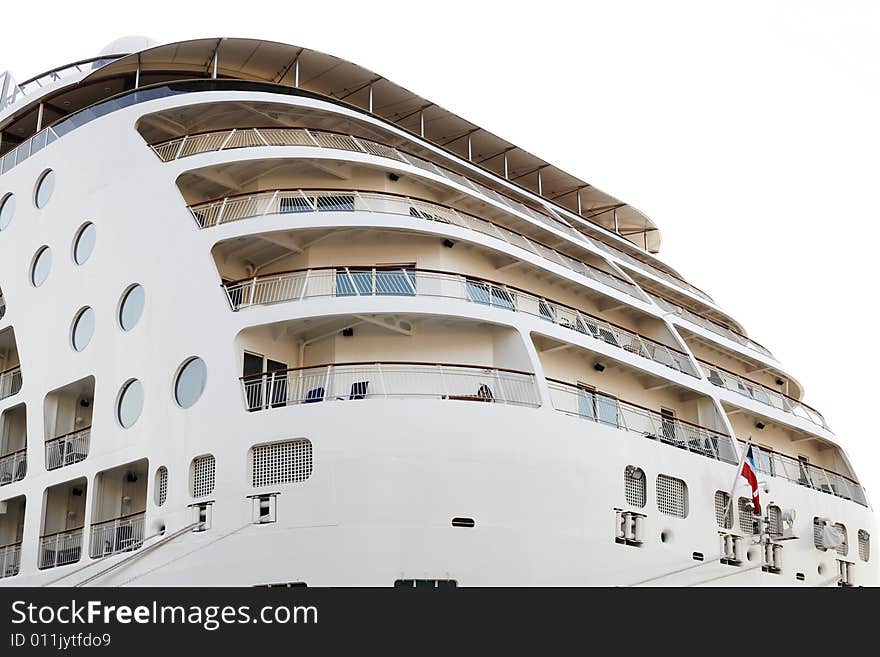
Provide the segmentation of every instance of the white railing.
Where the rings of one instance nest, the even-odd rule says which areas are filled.
[[[491,189],[483,185],[426,160],[379,143],[343,134],[308,130],[303,128],[249,128],[225,130],[186,136],[153,145],[152,149],[163,162],[167,162],[202,153],[246,147],[273,146],[300,146],[326,148],[372,154],[410,164],[444,177],[488,197],[509,209],[568,235],[576,242],[587,242],[676,287],[685,289],[713,303],[711,297],[691,284],[667,272],[647,261],[635,257],[597,237],[590,237],[577,230],[555,212],[551,211],[552,217]]]
[[[722,387],[774,408],[807,420],[816,425],[831,431],[821,414],[817,411],[799,401],[763,385],[745,378],[706,362],[700,361],[700,365],[710,382],[717,386]]]
[[[88,455],[90,438],[90,427],[86,427],[46,441],[45,446],[46,469],[52,470],[77,463],[85,459]]]
[[[223,285],[230,304],[234,311],[256,305],[264,305],[320,297],[377,296],[422,296],[458,299],[506,310],[522,312],[591,337],[623,350],[696,377],[697,372],[686,354],[594,316],[507,285],[454,273],[415,269],[337,268],[303,270],[260,276]]]
[[[17,575],[20,567],[21,547],[21,542],[2,546],[0,546],[0,579]]]
[[[0,373],[0,399],[6,398],[19,393],[22,383],[21,368],[17,366]]]
[[[772,476],[779,477],[822,492],[853,501],[863,506],[867,506],[867,499],[862,486],[853,480],[838,473],[816,466],[784,454],[763,448],[752,444],[753,454],[757,469],[762,473]],[[741,449],[745,448],[745,441],[740,440]]]
[[[552,401],[555,410],[600,424],[632,432],[663,443],[711,458],[735,464],[738,460],[731,437],[725,433],[674,418],[620,399],[602,392],[588,389],[557,380],[547,379]]]
[[[645,292],[665,311],[674,313],[681,317],[718,335],[733,341],[741,345],[752,349],[775,360],[773,354],[763,346],[747,337],[722,325],[651,293]]]
[[[500,403],[536,407],[541,405],[534,374],[499,368],[425,363],[372,362],[368,363],[344,363],[270,372],[241,378],[247,411],[253,411],[295,404],[303,404],[335,400],[356,400],[382,398],[426,398]]]
[[[0,457],[0,486],[12,483],[20,480],[25,477],[27,470],[27,458],[26,449],[22,449],[15,452]]]
[[[80,560],[82,543],[83,527],[68,530],[40,537],[39,556],[39,569],[46,569],[76,562]]]
[[[590,279],[637,298],[641,298],[635,285],[610,273],[577,260],[503,227],[444,206],[407,197],[379,193],[352,191],[277,190],[223,199],[189,207],[199,227],[205,228],[232,221],[274,214],[287,214],[337,211],[383,213],[406,217],[416,222],[430,221],[453,225],[496,238],[508,244],[543,258]]]
[[[20,144],[15,148],[6,153],[0,160],[0,174],[5,173],[41,150],[49,144],[57,140],[58,136],[53,128],[49,127],[42,130]]]
[[[90,557],[95,558],[103,557],[122,552],[137,550],[144,544],[145,513],[141,512],[92,524],[90,540]]]

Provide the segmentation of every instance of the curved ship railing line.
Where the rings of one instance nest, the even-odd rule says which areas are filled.
[[[522,289],[482,278],[442,271],[413,268],[379,268],[327,267],[274,273],[225,283],[223,286],[233,311],[256,305],[265,305],[319,297],[375,296],[419,296],[457,299],[505,310],[525,313],[578,332],[623,350],[699,378],[687,354],[590,314],[530,293]]]
[[[19,571],[20,567],[21,547],[22,543],[20,542],[0,546],[0,579],[17,575]]]
[[[297,404],[304,404],[335,400],[358,400],[380,398],[419,398],[501,403],[532,407],[540,406],[540,399],[534,374],[510,369],[469,365],[387,361],[328,364],[268,372],[240,378],[248,412]]]
[[[868,506],[866,496],[862,487],[858,482],[844,475],[831,470],[803,462],[793,457],[762,447],[752,444],[758,471],[764,474],[784,479],[822,492],[853,501],[863,506]],[[741,448],[745,448],[746,442],[739,439]]]
[[[97,558],[139,549],[143,544],[145,536],[145,511],[138,512],[103,521],[92,523],[90,530],[89,554],[91,558]]]
[[[769,387],[701,359],[698,360],[708,380],[715,385],[738,393],[751,399],[806,420],[829,431],[831,431],[821,413],[804,403]]]
[[[41,569],[45,569],[72,563],[79,561],[81,555],[83,532],[83,527],[79,527],[41,536],[39,542],[39,561],[37,566]]]
[[[433,221],[453,225],[490,236],[539,256],[581,275],[641,300],[637,286],[615,275],[561,253],[541,243],[501,226],[442,205],[387,193],[329,190],[276,190],[230,197],[193,206],[189,208],[199,226],[204,228],[232,221],[274,214],[292,214],[322,212],[367,212],[407,217],[411,219]]]
[[[85,459],[88,455],[91,427],[89,426],[50,439],[45,442],[45,457],[47,470],[52,470],[77,463]]]
[[[22,383],[22,378],[20,366],[15,366],[0,373],[0,400],[19,393]]]
[[[736,464],[738,460],[731,437],[726,433],[679,419],[665,416],[658,412],[600,391],[586,388],[556,379],[547,378],[553,407],[558,411],[607,426],[632,432],[663,443],[714,459]]]
[[[685,289],[705,300],[715,303],[709,295],[690,283],[656,266],[652,263],[629,254],[618,248],[599,239],[586,236],[561,219],[549,216],[474,181],[424,159],[386,145],[342,133],[309,130],[305,128],[248,128],[244,129],[229,129],[189,135],[152,145],[152,149],[163,162],[167,162],[202,153],[248,147],[275,146],[299,146],[325,148],[362,153],[391,159],[420,168],[457,183],[500,203],[509,209],[529,217],[548,227],[564,232],[578,242],[587,242],[641,270],[656,276],[675,287]]]
[[[27,450],[26,447],[0,457],[0,486],[19,481],[25,477],[27,470]]]
[[[716,322],[683,307],[665,298],[650,292],[644,291],[650,297],[662,308],[712,332],[758,352],[774,360],[774,356],[766,347],[746,336]]]

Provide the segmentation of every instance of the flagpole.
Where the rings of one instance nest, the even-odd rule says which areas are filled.
[[[748,439],[743,449],[735,472],[734,480],[728,495],[728,503],[725,510],[724,521],[725,528],[728,517],[732,517],[734,495],[736,488],[740,485],[739,480],[748,450],[751,445],[752,437],[750,433]]]

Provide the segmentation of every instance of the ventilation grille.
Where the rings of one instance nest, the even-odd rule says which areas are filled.
[[[840,523],[835,523],[833,527],[842,533],[843,539],[842,543],[837,547],[835,549],[838,554],[842,556],[846,556],[848,552],[848,539],[846,527]]]
[[[688,514],[687,487],[686,483],[682,480],[664,475],[658,475],[657,480],[657,496],[658,510],[664,514],[681,518],[686,518]]]
[[[770,536],[776,538],[781,537],[783,533],[782,520],[782,515],[780,507],[771,504],[768,508],[768,528]]]
[[[864,530],[859,530],[858,535],[858,544],[859,558],[865,562],[869,561],[870,555],[870,536],[868,532]]]
[[[313,466],[312,443],[306,439],[295,440],[253,447],[252,486],[257,487],[306,481],[311,476]]]
[[[161,507],[165,502],[167,498],[168,474],[166,466],[162,466],[157,470],[156,495],[156,504]]]
[[[717,491],[714,497],[714,501],[716,520],[718,526],[727,529],[731,529],[733,524],[733,510],[729,508],[730,502],[730,498],[729,494],[723,491]]]
[[[755,517],[752,510],[751,500],[742,496],[738,501],[739,523],[739,527],[741,531],[749,535],[753,535],[755,532]]]
[[[814,544],[816,548],[821,550],[825,550],[823,536],[823,529],[824,523],[817,516],[814,520],[813,526]]]
[[[633,466],[626,466],[624,473],[625,495],[628,504],[638,508],[643,508],[646,503],[646,481],[644,471]]]
[[[213,455],[207,455],[193,459],[192,466],[192,488],[191,492],[192,496],[197,498],[209,495],[213,492],[215,484],[215,459]]]

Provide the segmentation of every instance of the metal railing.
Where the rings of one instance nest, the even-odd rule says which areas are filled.
[[[863,506],[868,506],[866,496],[861,485],[850,478],[836,472],[816,466],[787,455],[756,445],[752,442],[753,455],[758,471],[767,475],[781,478],[822,492],[853,501]],[[746,442],[739,439],[741,449],[745,448]]]
[[[19,366],[16,366],[0,373],[0,400],[16,394],[21,390],[22,380],[21,370]]]
[[[264,275],[227,283],[223,286],[233,310],[318,297],[381,296],[420,296],[458,299],[501,309],[525,313],[596,339],[602,342],[693,376],[698,375],[687,354],[592,315],[514,287],[480,278],[447,272],[408,268],[373,268],[335,267],[284,272]]]
[[[51,126],[42,130],[13,149],[7,152],[0,160],[0,174],[5,173],[41,150],[49,144],[58,139],[58,135]]]
[[[77,463],[85,459],[88,455],[91,427],[89,426],[56,437],[46,441],[45,447],[46,470],[52,470]]]
[[[562,381],[547,378],[554,408],[558,411],[603,425],[635,433],[656,441],[724,462],[736,464],[738,460],[731,437],[726,433],[681,420],[618,398],[603,392],[585,388]]]
[[[753,340],[716,322],[650,292],[645,292],[665,311],[674,313],[693,323],[719,335],[758,352],[775,360],[774,356],[767,348]]]
[[[21,546],[21,542],[0,546],[0,579],[17,575],[20,568]]]
[[[76,74],[76,73],[91,72],[122,57],[124,55],[102,55],[68,64],[41,74],[30,79],[18,85],[19,92],[26,96],[45,86]]]
[[[501,368],[446,364],[398,362],[365,362],[332,364],[267,372],[241,378],[246,408],[253,411],[295,404],[304,404],[334,400],[358,400],[380,398],[416,398],[458,400],[501,403],[533,407],[541,406],[534,374]]]
[[[26,448],[24,448],[0,457],[0,486],[12,483],[21,480],[26,476],[27,470],[27,459]]]
[[[40,537],[38,568],[47,569],[80,561],[83,532],[83,527],[76,528],[46,535]]]
[[[619,258],[642,271],[656,276],[673,287],[682,288],[704,299],[714,303],[710,296],[686,281],[595,237],[590,237],[577,230],[555,213],[551,216],[432,162],[386,145],[345,134],[299,128],[249,128],[245,129],[230,129],[190,135],[151,145],[152,149],[163,163],[198,154],[247,147],[274,146],[299,146],[325,148],[362,153],[383,157],[412,165],[464,186],[499,203],[506,208],[550,228],[564,233],[578,243],[585,242]]]
[[[365,212],[389,214],[406,217],[416,222],[430,221],[453,225],[499,239],[508,244],[539,256],[585,277],[637,298],[641,298],[635,285],[615,275],[561,253],[543,244],[503,227],[442,205],[391,194],[355,191],[299,190],[278,190],[226,198],[189,207],[193,217],[202,229],[231,221],[274,214],[314,213],[319,212]]]
[[[830,431],[828,426],[822,414],[802,402],[768,387],[713,364],[700,360],[700,365],[710,382],[717,386],[722,387],[774,408],[807,420],[816,425]]]
[[[100,522],[91,525],[89,554],[91,558],[97,558],[123,552],[127,552],[139,549],[144,543],[145,511]]]

